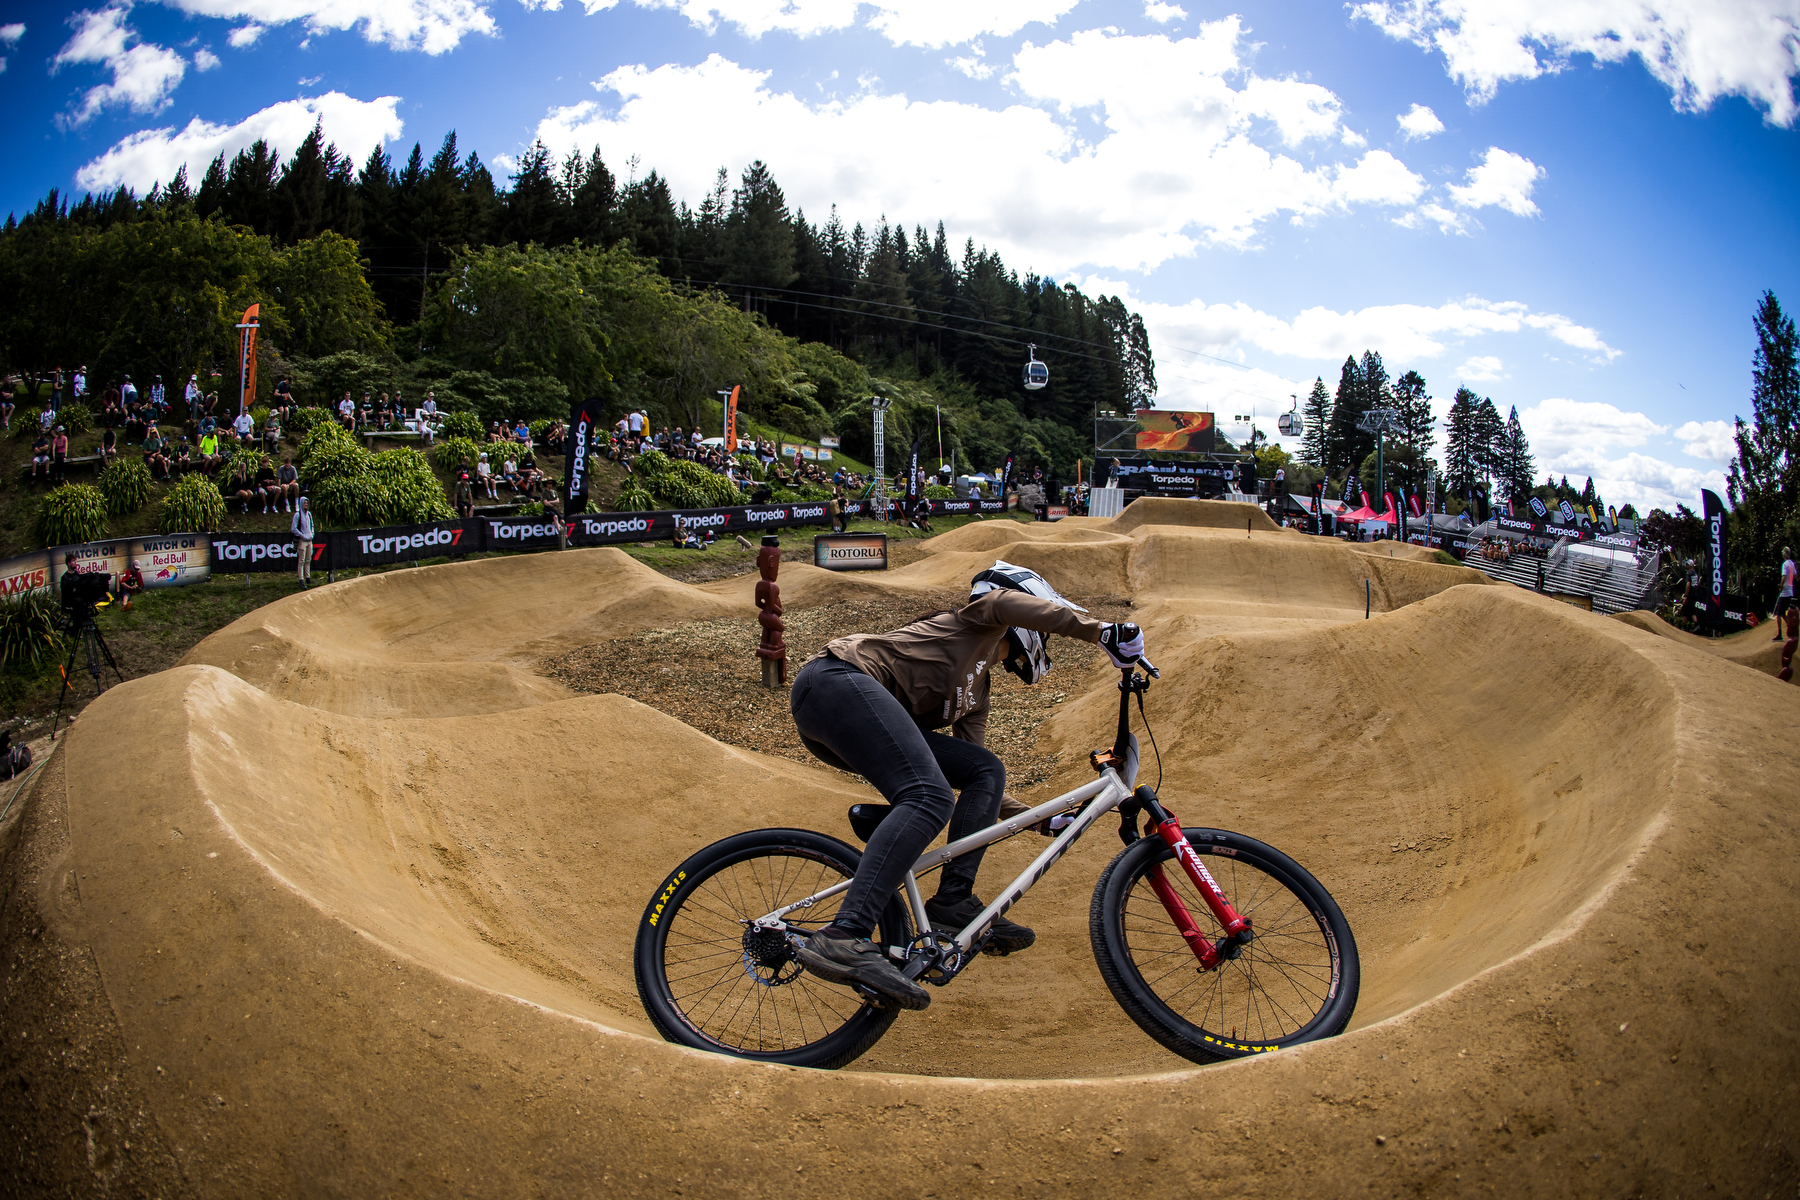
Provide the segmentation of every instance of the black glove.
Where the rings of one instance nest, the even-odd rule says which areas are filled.
[[[1099,644],[1106,652],[1114,666],[1121,669],[1133,668],[1145,654],[1145,643],[1141,629],[1133,623],[1108,623],[1103,624]]]

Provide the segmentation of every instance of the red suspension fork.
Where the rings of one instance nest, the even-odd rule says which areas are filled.
[[[1165,809],[1162,821],[1154,826],[1155,832],[1169,848],[1226,934],[1226,941],[1248,941],[1251,934],[1251,922],[1238,914],[1185,836],[1177,818]],[[1212,969],[1223,956],[1219,946],[1208,940],[1198,928],[1181,897],[1169,883],[1158,865],[1146,872],[1152,889],[1161,901],[1183,939],[1199,960],[1202,970]]]

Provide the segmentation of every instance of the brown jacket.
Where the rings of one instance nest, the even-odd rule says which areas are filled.
[[[958,611],[938,613],[887,634],[856,634],[833,640],[816,657],[831,656],[856,667],[879,682],[906,707],[921,727],[934,729],[951,724],[953,736],[979,745],[984,743],[990,687],[989,671],[1005,659],[1004,635],[1007,627],[1013,626],[1098,642],[1103,623],[1052,602],[1017,591],[996,589],[980,596]]]

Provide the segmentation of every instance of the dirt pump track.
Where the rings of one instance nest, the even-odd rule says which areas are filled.
[[[1552,602],[1463,569],[1278,530],[1245,505],[1142,499],[1117,520],[972,524],[933,540],[923,561],[885,575],[839,575],[784,563],[787,607],[955,588],[996,557],[1034,567],[1068,595],[1131,595],[1164,677],[1148,697],[1170,804],[1187,823],[1235,829],[1279,846],[1310,867],[1341,902],[1362,950],[1362,1001],[1345,1036],[1252,1061],[1199,1069],[1160,1050],[1124,1018],[1103,989],[1086,940],[1093,877],[1118,848],[1105,821],[1018,910],[1040,933],[1031,953],[979,963],[843,1073],[767,1067],[684,1050],[656,1040],[636,1002],[629,955],[642,905],[685,854],[734,830],[782,824],[848,836],[842,811],[872,793],[839,773],[729,746],[623,696],[574,694],[533,669],[546,654],[634,631],[747,614],[752,579],[676,584],[608,548],[393,571],[299,593],[239,619],[169,670],[116,687],[90,706],[1,828],[4,1068],[0,1189],[11,1194],[641,1196],[1377,1194],[1758,1195],[1796,1188],[1795,870],[1800,692],[1705,646]],[[1109,673],[1096,669],[1042,727],[1065,767],[1037,796],[1076,786],[1113,719]],[[997,882],[1038,849],[1019,840],[991,851],[983,879]]]

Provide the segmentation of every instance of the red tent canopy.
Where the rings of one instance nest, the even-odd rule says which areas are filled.
[[[1356,522],[1381,519],[1381,515],[1374,512],[1369,506],[1365,504],[1357,509],[1345,512],[1339,515],[1340,520]]]

